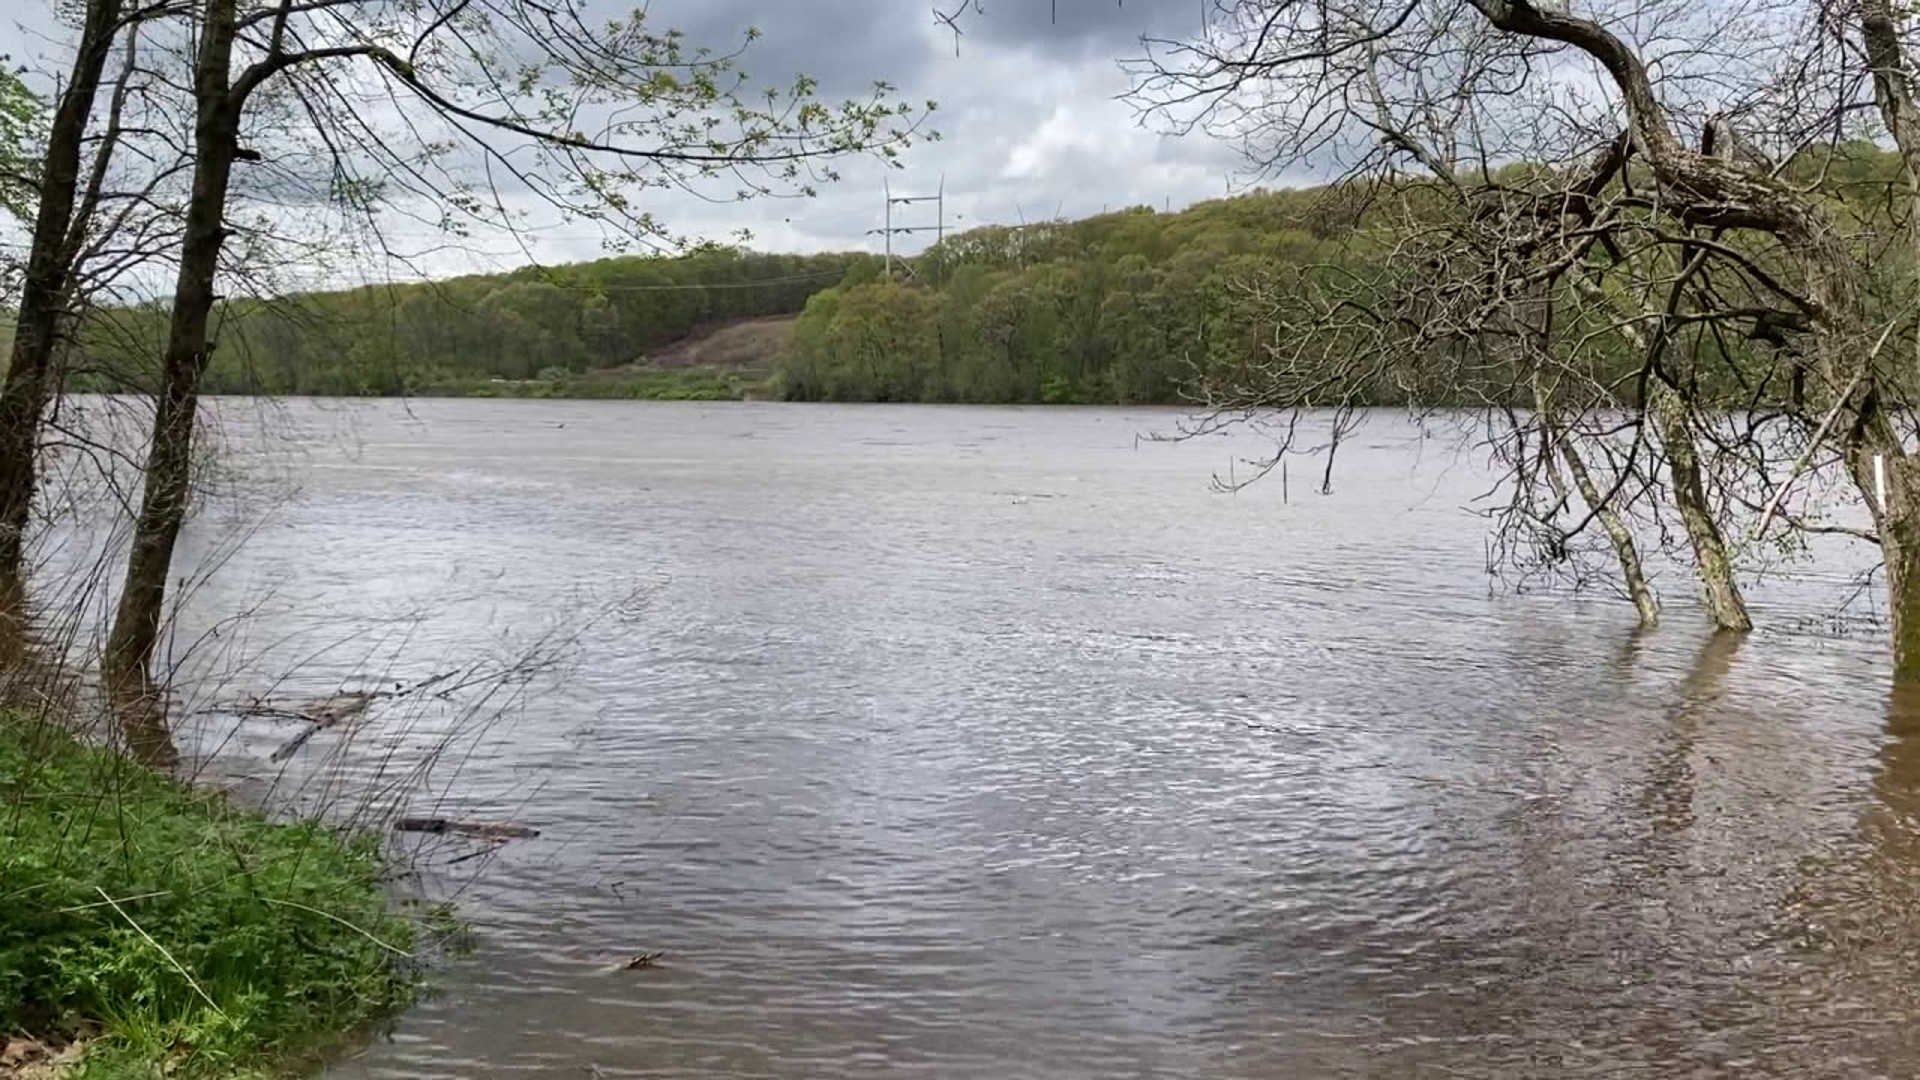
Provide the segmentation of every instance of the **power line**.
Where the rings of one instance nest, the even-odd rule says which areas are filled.
[[[568,291],[607,292],[643,292],[697,290],[725,290],[796,284],[842,277],[846,271],[836,270],[742,282],[706,284],[622,285],[561,284],[544,282],[552,287]]]
[[[880,229],[868,231],[868,235],[882,235],[885,240],[885,275],[887,280],[891,280],[893,263],[892,241],[895,234],[907,234],[930,231],[937,232],[937,242],[943,241],[945,228],[944,209],[944,174],[942,174],[936,195],[930,196],[895,196],[891,194],[890,179],[885,182],[883,188],[885,207],[884,226]],[[893,221],[893,208],[896,204],[908,205],[930,201],[936,204],[937,224],[933,226],[894,226]]]
[[[842,269],[738,282],[724,282],[708,284],[688,283],[649,285],[584,284],[564,283],[535,279],[521,279],[563,291],[586,292],[644,292],[742,289],[797,284],[840,278],[846,272]],[[359,287],[377,287],[401,285],[446,284],[458,279],[419,277],[406,280],[396,279],[366,283]],[[482,277],[507,278],[509,273],[501,273]],[[505,280],[502,285],[515,284],[514,280]]]

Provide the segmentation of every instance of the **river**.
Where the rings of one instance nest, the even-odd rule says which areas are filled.
[[[1477,464],[1378,416],[1344,447],[1331,496],[1296,469],[1231,496],[1208,490],[1246,440],[1142,441],[1179,420],[1166,411],[453,401],[218,405],[239,466],[187,535],[187,562],[223,564],[186,604],[191,638],[223,628],[220,693],[259,689],[248,673],[296,668],[286,693],[382,677],[409,684],[470,657],[549,647],[561,660],[503,692],[501,710],[417,783],[458,814],[523,821],[541,832],[477,861],[444,844],[422,857],[425,886],[456,892],[475,947],[440,970],[441,993],[331,1071],[330,1077],[1279,1077],[1908,1076],[1920,1068],[1920,737],[1888,698],[1881,641],[1829,619],[1851,566],[1827,560],[1755,592],[1762,630],[1743,643],[1708,636],[1684,577],[1665,573],[1666,624],[1637,636],[1623,602],[1489,588],[1484,522],[1465,509],[1487,484]],[[283,776],[266,759],[286,727],[209,715],[183,723],[179,738],[257,783]],[[383,730],[376,715],[358,761],[415,762],[434,722]],[[342,755],[323,731],[294,765]]]

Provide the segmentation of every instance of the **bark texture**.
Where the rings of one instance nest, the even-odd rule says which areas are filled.
[[[230,70],[236,29],[234,0],[206,0],[194,75],[196,159],[160,389],[157,399],[142,498],[126,572],[103,664],[108,687],[120,702],[158,714],[149,670],[160,630],[171,560],[190,502],[191,460],[200,386],[209,355],[208,328],[222,248],[227,236],[224,214],[232,168],[237,152],[241,101],[230,89]]]
[[[1708,502],[1688,408],[1678,392],[1654,379],[1650,384],[1648,405],[1665,454],[1674,503],[1688,536],[1708,612],[1718,630],[1744,632],[1752,629],[1751,618],[1736,580],[1724,536]]]
[[[38,436],[45,408],[54,388],[53,365],[70,299],[75,248],[69,241],[80,184],[81,164],[90,120],[121,15],[122,0],[89,0],[72,75],[60,96],[51,121],[40,181],[39,196],[9,364],[0,394],[0,634],[15,645],[23,628],[26,591],[25,546],[37,481]]]
[[[1635,151],[1658,180],[1662,204],[1689,226],[1759,230],[1772,234],[1799,264],[1804,292],[1798,301],[1811,323],[1819,390],[1841,410],[1834,437],[1851,477],[1870,507],[1882,550],[1888,594],[1894,677],[1900,683],[1920,682],[1920,477],[1881,401],[1861,298],[1858,266],[1815,200],[1772,175],[1685,148],[1654,92],[1643,61],[1621,39],[1596,22],[1521,0],[1470,0],[1497,29],[1576,47],[1600,63],[1621,93]],[[1851,17],[1857,17],[1873,73],[1876,102],[1912,173],[1920,163],[1920,115],[1916,115],[1897,23],[1887,0],[1861,0]],[[1876,458],[1884,464],[1889,495],[1883,507],[1875,496]]]

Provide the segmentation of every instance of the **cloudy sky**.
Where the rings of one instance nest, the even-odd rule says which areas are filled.
[[[904,99],[939,103],[931,123],[942,139],[915,145],[899,170],[855,160],[840,167],[842,180],[813,198],[718,206],[695,199],[660,196],[657,212],[679,231],[718,238],[741,226],[751,229],[758,249],[785,251],[879,248],[885,186],[902,196],[931,195],[944,183],[949,228],[1091,214],[1128,205],[1178,206],[1223,194],[1240,169],[1236,153],[1215,141],[1166,137],[1141,124],[1134,108],[1120,98],[1130,84],[1118,61],[1140,54],[1142,35],[1185,36],[1200,26],[1200,0],[1058,0],[1057,21],[1047,0],[989,0],[963,20],[959,43],[924,0],[652,0],[650,21],[683,29],[693,42],[723,47],[737,43],[749,25],[762,31],[741,65],[758,79],[785,81],[800,72],[820,79],[824,97],[860,97],[875,79],[892,83]],[[560,253],[590,255],[599,238],[560,226],[542,234],[537,250],[544,260]],[[934,224],[934,206],[896,207],[895,225]],[[917,250],[932,238],[916,234],[895,237],[896,249]]]
[[[750,68],[771,76],[801,71],[821,77],[825,93],[854,94],[876,77],[894,83],[906,97],[938,101],[933,121],[943,140],[917,146],[891,181],[898,194],[929,194],[945,179],[948,213],[962,224],[1011,223],[1059,214],[1079,216],[1132,204],[1179,205],[1222,194],[1238,161],[1229,148],[1202,140],[1165,138],[1140,124],[1133,108],[1120,98],[1130,83],[1117,61],[1139,55],[1141,35],[1176,36],[1198,30],[1200,0],[1057,0],[1057,21],[1047,0],[985,0],[983,14],[968,13],[959,43],[922,0],[655,0],[653,15],[702,39],[723,41],[750,22],[766,32],[751,52]],[[745,216],[768,247],[802,249],[871,244],[864,232],[881,224],[883,169],[851,166],[842,184],[810,204],[736,208],[719,217]],[[917,206],[901,211],[917,221],[931,210]]]
[[[914,146],[900,170],[856,160],[840,168],[844,178],[812,199],[719,204],[677,194],[657,194],[651,209],[678,233],[723,239],[745,226],[758,249],[786,251],[880,247],[884,179],[898,196],[932,194],[944,182],[948,228],[1094,213],[1133,204],[1177,207],[1222,194],[1242,181],[1233,149],[1200,137],[1173,139],[1142,125],[1131,106],[1119,98],[1130,84],[1118,61],[1141,54],[1141,36],[1182,37],[1200,27],[1202,0],[984,0],[984,12],[967,14],[957,51],[953,31],[936,21],[927,0],[651,0],[649,20],[655,27],[678,26],[693,43],[730,49],[750,25],[762,31],[741,65],[758,80],[784,83],[800,72],[819,78],[826,97],[859,97],[875,79],[891,82],[905,98],[938,102],[933,122],[943,139]],[[71,46],[48,30],[48,0],[7,0],[9,15],[0,15],[0,53],[50,71]],[[577,224],[537,223],[529,251],[541,262],[556,263],[600,254],[600,234]],[[497,236],[424,264],[432,275],[491,269],[527,261],[519,241]],[[897,209],[896,224],[934,224],[934,207],[926,204]],[[917,250],[930,236],[896,237],[896,249]]]

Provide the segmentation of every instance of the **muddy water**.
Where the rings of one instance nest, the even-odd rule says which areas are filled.
[[[227,565],[191,602],[191,622],[253,608],[240,637],[261,663],[304,657],[301,679],[327,689],[398,649],[397,682],[466,654],[564,640],[567,661],[434,778],[460,813],[518,817],[543,831],[480,862],[428,865],[429,885],[457,886],[478,947],[444,972],[444,990],[333,1077],[1120,1077],[1908,1076],[1920,1066],[1920,736],[1887,695],[1877,640],[1817,634],[1850,566],[1842,554],[1759,591],[1763,631],[1744,643],[1712,639],[1672,576],[1666,626],[1636,637],[1623,603],[1489,592],[1481,522],[1463,509],[1485,486],[1475,466],[1381,418],[1348,447],[1331,497],[1269,483],[1229,498],[1206,490],[1235,445],[1139,443],[1173,414],[1112,411],[427,402],[290,406],[267,424],[271,451],[196,527],[189,552]],[[209,717],[183,735],[266,772],[273,732]],[[212,538],[250,513],[265,524],[232,554]],[[651,969],[609,971],[624,956],[664,949]],[[403,733],[379,753],[417,753]]]

